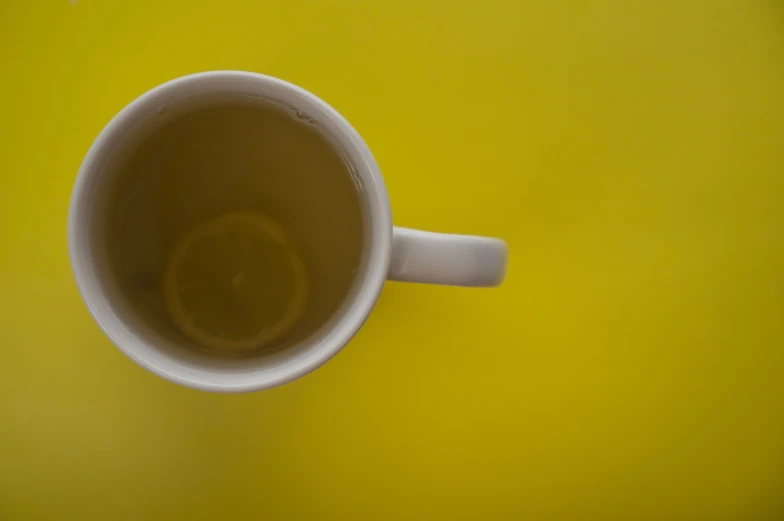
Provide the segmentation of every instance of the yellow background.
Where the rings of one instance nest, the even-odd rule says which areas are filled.
[[[782,519],[784,515],[784,4],[778,0],[582,0],[218,1],[0,0],[0,520],[10,520],[690,520]],[[191,72],[220,68],[251,70],[282,77],[315,92],[347,117],[370,144],[386,178],[396,224],[434,230],[501,236],[510,243],[508,281],[499,289],[479,290],[388,284],[365,328],[335,360],[300,381],[267,392],[232,396],[206,394],[178,387],[141,370],[114,348],[88,316],[72,280],[66,252],[66,218],[71,186],[83,155],[104,124],[133,97],[166,80]]]

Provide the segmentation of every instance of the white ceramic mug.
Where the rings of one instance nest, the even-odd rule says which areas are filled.
[[[225,392],[253,391],[286,383],[315,369],[337,354],[357,332],[374,306],[386,279],[463,286],[492,286],[500,284],[505,276],[508,249],[502,239],[442,234],[393,227],[384,180],[370,151],[360,136],[341,115],[315,95],[282,80],[259,74],[234,71],[213,71],[181,77],[154,88],[130,103],[109,122],[93,143],[80,168],[72,194],[68,227],[69,254],[76,282],[89,311],[106,334],[125,354],[145,368],[173,382],[203,390]],[[363,226],[365,237],[360,268],[343,304],[323,327],[300,343],[281,352],[235,360],[224,360],[191,350],[160,337],[124,304],[114,285],[105,280],[107,271],[100,264],[106,244],[96,233],[96,205],[106,201],[109,171],[106,166],[122,142],[163,110],[185,100],[211,94],[248,96],[278,104],[291,110],[293,116],[314,121],[331,140],[340,144],[357,175],[355,181],[367,210]]]

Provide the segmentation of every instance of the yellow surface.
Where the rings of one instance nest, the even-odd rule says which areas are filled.
[[[726,520],[781,519],[784,514],[784,10],[780,0],[538,1],[216,1],[0,0],[0,520],[23,520]],[[365,137],[386,176],[396,224],[427,229],[502,236],[512,248],[508,280],[499,290],[476,290],[388,284],[366,327],[340,355],[321,370],[291,385],[246,396],[211,395],[177,387],[141,370],[112,346],[89,318],[72,280],[66,252],[66,218],[70,189],[84,152],[109,118],[138,94],[177,75],[215,68],[246,69],[279,76],[310,89],[342,112]]]

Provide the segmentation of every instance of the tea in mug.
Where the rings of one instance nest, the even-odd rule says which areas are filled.
[[[344,156],[319,132],[317,123],[264,101],[233,99],[204,104],[167,116],[166,122],[145,132],[114,167],[116,176],[107,214],[108,266],[126,304],[150,327],[182,344],[183,335],[195,348],[229,356],[294,344],[323,325],[346,297],[359,264],[362,250],[362,209],[359,194]]]

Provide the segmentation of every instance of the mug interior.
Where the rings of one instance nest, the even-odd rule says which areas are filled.
[[[286,82],[257,74],[237,72],[212,72],[183,77],[155,88],[131,103],[110,122],[93,144],[80,170],[74,190],[69,217],[69,248],[75,276],[84,300],[97,322],[116,345],[141,365],[170,380],[195,388],[218,391],[248,391],[284,383],[319,366],[339,351],[363,323],[378,295],[387,271],[391,238],[391,222],[386,192],[375,161],[363,141],[341,116],[318,98]],[[205,352],[165,321],[156,320],[131,300],[111,266],[107,225],[111,220],[119,176],[130,157],[162,128],[211,107],[231,106],[239,102],[273,106],[301,124],[310,126],[328,142],[343,159],[359,202],[361,248],[355,272],[342,299],[333,303],[328,314],[306,316],[305,325],[274,349],[261,349],[240,358]]]

